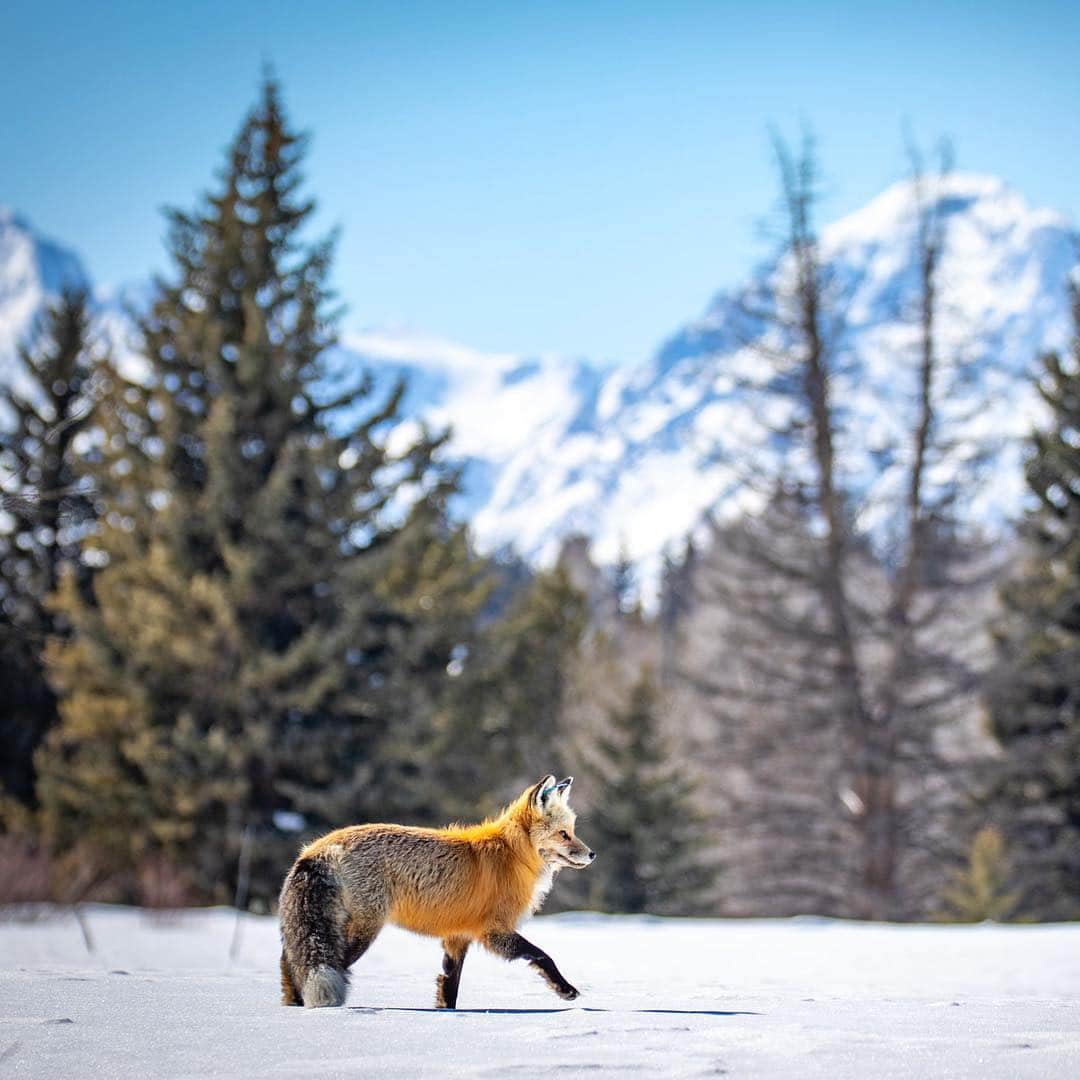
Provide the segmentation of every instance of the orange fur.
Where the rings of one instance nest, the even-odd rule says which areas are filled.
[[[458,849],[466,857],[455,864],[455,874],[431,888],[408,880],[396,885],[388,921],[408,930],[440,938],[467,937],[476,940],[492,931],[511,931],[527,912],[546,864],[530,837],[539,816],[531,804],[531,788],[497,817],[472,826],[455,825],[437,829],[391,824],[375,824],[347,827],[328,834],[305,847],[300,857],[343,856],[373,832],[392,833],[402,836],[431,838]]]
[[[466,849],[470,857],[466,871],[440,889],[429,892],[409,890],[397,898],[390,914],[390,921],[407,929],[437,937],[466,936],[478,939],[492,930],[512,930],[526,912],[544,866],[543,860],[529,838],[532,811],[519,801],[500,817],[474,826],[455,826],[431,831],[445,843]]]
[[[558,783],[549,773],[496,817],[475,825],[433,829],[391,824],[358,825],[336,830],[306,846],[286,878],[281,894],[283,1002],[314,1007],[344,1003],[349,968],[361,957],[387,922],[443,940],[443,971],[437,980],[437,1008],[455,1008],[462,963],[471,942],[478,941],[504,959],[526,958],[566,1001],[578,997],[578,991],[562,977],[551,958],[515,932],[520,919],[540,906],[556,872],[564,865],[583,869],[596,855],[573,834],[576,819],[566,800],[572,777]]]

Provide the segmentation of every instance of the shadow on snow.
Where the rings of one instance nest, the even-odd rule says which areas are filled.
[[[667,1009],[662,1008],[648,1009],[610,1009],[594,1007],[510,1008],[473,1008],[439,1009],[432,1007],[393,1007],[348,1006],[349,1011],[372,1014],[386,1012],[444,1013],[499,1015],[520,1015],[551,1014],[569,1012],[631,1014],[658,1014],[688,1016],[757,1016],[762,1014],[754,1011],[720,1010]]]

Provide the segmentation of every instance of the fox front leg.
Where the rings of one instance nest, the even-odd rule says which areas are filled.
[[[436,1009],[455,1009],[462,967],[470,940],[449,938],[443,941],[444,954],[442,962],[443,973],[437,977]]]
[[[485,939],[485,946],[495,954],[509,960],[524,959],[542,975],[557,995],[570,1002],[579,996],[579,991],[565,979],[549,955],[516,932],[489,934]]]

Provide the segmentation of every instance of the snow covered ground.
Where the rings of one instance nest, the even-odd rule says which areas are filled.
[[[277,1004],[277,927],[272,918],[243,917],[235,962],[230,959],[236,916],[223,909],[162,916],[122,908],[90,907],[85,912],[92,952],[71,913],[48,911],[0,920],[0,1077],[372,1077],[592,1075],[842,1078],[942,1077],[1061,1078],[1080,1076],[1080,925],[943,927],[855,924],[824,920],[716,921],[570,915],[536,918],[526,934],[550,953],[583,996],[570,1006],[558,1000],[529,968],[476,953],[467,958],[457,1013],[437,1012],[431,1007],[440,953],[437,943],[388,928],[355,969],[347,1008],[335,1010],[286,1009]]]

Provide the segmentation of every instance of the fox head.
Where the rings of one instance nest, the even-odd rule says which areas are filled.
[[[528,809],[530,836],[545,862],[556,868],[567,867],[578,869],[588,866],[597,855],[575,835],[576,815],[567,803],[573,776],[558,782],[553,774],[547,774],[543,779],[526,790],[521,799]]]

